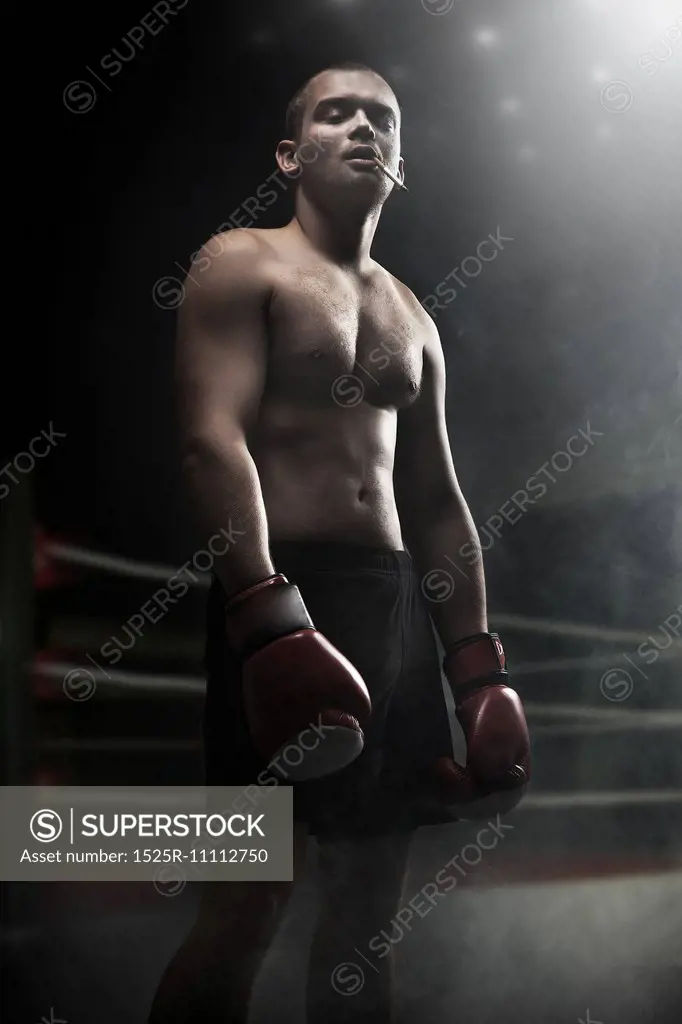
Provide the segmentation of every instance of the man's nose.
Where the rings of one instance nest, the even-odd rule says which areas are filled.
[[[355,123],[352,128],[351,133],[351,137],[357,137],[375,139],[376,137],[376,132],[370,120],[363,113],[359,113],[356,117]]]

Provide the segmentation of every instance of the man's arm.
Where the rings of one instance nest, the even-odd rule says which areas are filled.
[[[255,421],[264,386],[267,354],[266,313],[269,291],[263,274],[258,241],[243,231],[222,235],[220,255],[201,250],[210,263],[198,279],[187,278],[185,299],[179,314],[177,353],[177,378],[179,393],[183,467],[205,541],[222,529],[234,537],[225,554],[216,558],[213,568],[229,596],[275,573],[269,554],[267,520],[257,469],[247,447],[247,432]],[[216,542],[216,551],[226,545]]]
[[[431,319],[425,316],[426,338],[423,357],[422,390],[411,406],[399,412],[394,477],[395,494],[403,536],[423,585],[423,592],[428,601],[429,611],[446,652],[460,638],[488,631],[484,572],[480,543],[473,519],[460,489],[454,468],[445,419],[445,366],[439,335]]]
[[[372,711],[366,684],[352,664],[314,627],[297,587],[280,576],[266,582],[275,572],[269,553],[267,519],[257,470],[247,445],[265,386],[268,347],[266,314],[270,293],[257,238],[237,230],[223,238],[220,255],[201,252],[210,262],[198,280],[188,281],[178,340],[178,370],[185,469],[206,536],[227,528],[238,536],[213,566],[229,599],[225,609],[225,637],[242,663],[241,688],[244,710],[253,746],[269,766],[293,745],[306,754],[285,772],[289,779],[317,778],[344,768],[362,752],[364,741],[362,727]],[[300,738],[308,732],[319,737],[311,747]],[[335,742],[320,743],[328,728]]]
[[[460,818],[470,818],[507,813],[521,801],[530,777],[530,742],[523,708],[518,694],[507,685],[506,659],[499,636],[488,634],[485,585],[481,548],[474,523],[456,479],[445,422],[445,376],[444,361],[438,333],[429,318],[424,349],[422,392],[412,406],[399,413],[394,482],[404,538],[424,583],[425,597],[432,597],[428,608],[446,653],[443,668],[455,701],[456,714],[467,744],[466,767],[456,763],[449,754],[438,758],[434,767],[444,800]],[[475,554],[474,564],[462,566],[462,552]],[[450,576],[438,579],[438,571],[444,569]]]

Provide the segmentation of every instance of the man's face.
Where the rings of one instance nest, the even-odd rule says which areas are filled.
[[[329,186],[355,186],[361,192],[383,200],[395,187],[372,160],[374,154],[395,173],[402,175],[402,160],[400,156],[400,113],[396,99],[390,87],[377,75],[361,71],[328,71],[318,75],[309,87],[299,142],[299,150],[308,142],[308,151],[315,143],[316,159],[308,163],[302,160],[302,178],[310,183],[319,182]]]

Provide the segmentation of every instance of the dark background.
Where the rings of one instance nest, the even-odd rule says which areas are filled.
[[[419,2],[329,2],[244,5],[188,3],[155,38],[148,35],[136,57],[100,85],[87,70],[116,48],[128,55],[122,38],[149,8],[127,4],[84,17],[75,4],[62,11],[59,59],[65,86],[81,76],[98,90],[93,108],[77,114],[62,110],[57,146],[48,168],[64,172],[56,219],[61,229],[52,265],[62,285],[52,345],[57,364],[48,415],[69,434],[69,444],[44,468],[49,514],[55,528],[81,531],[109,548],[159,556],[178,540],[174,526],[178,495],[171,380],[174,313],[153,304],[155,281],[188,269],[190,256],[271,173],[287,100],[307,76],[333,59],[361,59],[388,76],[404,108],[404,149],[411,194],[393,196],[379,230],[374,254],[423,298],[496,227],[516,241],[439,316],[449,366],[451,431],[461,476],[474,505],[506,498],[491,485],[509,465],[513,480],[530,474],[591,411],[596,430],[608,421],[628,438],[655,412],[651,426],[672,437],[674,421],[655,422],[679,397],[679,180],[680,63],[673,58],[652,77],[637,67],[637,57],[674,22],[652,12],[649,33],[624,30],[632,15],[625,3],[598,18],[587,3],[456,3],[448,15],[430,15]],[[631,85],[633,105],[621,114],[603,108],[594,70]],[[257,217],[259,227],[284,223],[292,213],[288,194]],[[630,470],[623,441],[611,458],[613,478]],[[497,44],[483,47],[471,37],[490,24],[499,35]],[[521,105],[516,116],[499,110],[508,97]],[[87,481],[88,501],[80,497],[80,484]]]
[[[489,969],[503,972],[494,987],[503,1006],[514,996],[522,1019],[575,1020],[587,1007],[603,1022],[665,1020],[676,962],[665,946],[680,858],[679,639],[661,627],[682,601],[681,422],[682,403],[681,216],[682,44],[671,30],[681,13],[674,3],[627,0],[438,0],[302,0],[296,3],[233,4],[191,0],[112,77],[99,64],[110,53],[130,55],[123,38],[151,8],[146,4],[70,5],[44,13],[13,42],[29,70],[26,111],[11,103],[7,118],[17,123],[17,187],[6,194],[7,214],[21,219],[13,260],[21,287],[8,298],[3,465],[50,423],[66,436],[0,503],[3,565],[3,746],[6,782],[189,783],[198,779],[200,692],[175,695],[105,685],[84,705],[66,700],[59,677],[35,671],[36,662],[81,664],[159,585],[106,572],[55,566],[57,584],[32,590],[34,531],[93,551],[166,566],[182,565],[195,548],[179,476],[172,377],[175,311],[159,306],[157,281],[186,274],[192,253],[272,174],[287,101],[306,77],[335,60],[363,60],[388,78],[403,107],[403,148],[410,194],[393,195],[383,215],[372,255],[423,298],[496,230],[514,240],[437,317],[448,368],[448,420],[458,474],[479,528],[587,422],[601,436],[485,554],[492,627],[502,631],[533,728],[536,768],[534,794],[491,874],[502,889],[486,889],[431,927],[431,964],[440,963],[453,985],[442,992],[424,963],[409,974],[404,1020],[481,1019],[493,1012],[488,975],[476,995],[458,924],[464,914],[480,945],[507,936]],[[159,972],[192,918],[191,896],[155,902],[128,885],[97,895],[73,886],[6,886],[5,973],[13,977],[11,1020],[37,1019],[54,1004],[68,1020],[141,1020]],[[202,593],[196,593],[136,648],[124,668],[151,675],[200,677]],[[424,879],[452,839],[434,829],[419,840],[414,872]],[[635,681],[626,701],[605,696],[602,672],[612,666],[629,671]],[[603,925],[604,914],[649,937],[625,949]],[[256,220],[259,228],[284,224],[293,212],[285,193]],[[669,646],[649,669],[635,653],[647,636]],[[263,982],[263,1020],[297,1020],[293,1010],[266,1008],[276,982]],[[129,903],[144,908],[135,919],[134,963],[126,961]],[[593,879],[604,878],[602,917],[591,918]],[[586,962],[566,956],[562,941],[585,950]],[[98,929],[97,953],[84,951],[89,928]],[[516,905],[518,880],[537,887]],[[126,996],[114,980],[123,969],[131,981]],[[538,922],[534,906],[556,907]],[[646,675],[626,666],[626,653]]]

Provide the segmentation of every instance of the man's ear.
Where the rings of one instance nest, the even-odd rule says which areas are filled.
[[[292,140],[283,140],[278,143],[276,150],[276,159],[278,166],[283,173],[291,177],[296,177],[300,172],[300,162],[297,153],[297,144]]]
[[[404,160],[401,155],[398,162],[397,176],[402,184],[404,181]]]

